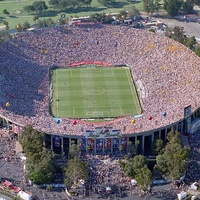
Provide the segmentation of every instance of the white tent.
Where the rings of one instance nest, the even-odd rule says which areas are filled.
[[[31,200],[32,198],[32,194],[28,192],[22,191],[20,191],[20,193],[19,191],[17,195],[24,200]]]
[[[183,191],[177,194],[179,200],[181,200],[185,198],[186,196],[186,192]]]
[[[191,185],[190,189],[191,187],[191,189],[196,191],[198,189],[197,185],[196,187],[197,182],[195,182]]]

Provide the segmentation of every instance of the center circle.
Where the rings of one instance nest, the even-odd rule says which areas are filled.
[[[98,86],[89,86],[85,88],[84,91],[86,94],[91,95],[99,95],[104,93],[105,91],[106,90],[102,87]]]

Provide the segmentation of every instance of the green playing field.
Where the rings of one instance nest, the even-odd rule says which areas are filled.
[[[136,92],[130,72],[129,68],[115,67],[99,67],[91,66],[89,67],[84,67],[65,69],[60,68],[53,70],[52,81],[52,87],[53,85],[52,94],[52,102],[51,107],[53,116],[57,117],[78,118],[103,118],[125,116],[132,115],[141,114],[141,109]]]

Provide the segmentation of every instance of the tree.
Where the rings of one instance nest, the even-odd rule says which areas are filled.
[[[195,48],[195,50],[194,50],[197,55],[200,56],[200,45],[196,45]]]
[[[157,12],[158,15],[158,11],[162,8],[161,0],[154,0],[155,11]]]
[[[72,186],[73,185],[78,185],[78,182],[82,179],[86,182],[88,179],[88,164],[80,160],[79,158],[75,157],[74,159],[70,159],[68,162],[68,164],[65,170],[65,182],[68,187]]]
[[[5,26],[5,30],[0,31],[0,44],[5,42],[9,40],[10,38],[11,40],[11,36],[9,34],[9,23],[8,22],[4,20],[3,23]]]
[[[39,17],[38,15],[34,15],[33,20],[35,23],[36,25],[36,21],[40,18]]]
[[[28,13],[28,15],[32,12],[34,12],[34,6],[32,5],[26,5],[28,6],[24,6],[23,9],[24,11]]]
[[[180,138],[180,133],[179,133],[176,131],[171,130],[173,131],[169,132],[167,137],[168,141],[169,141],[164,149],[164,153],[161,155],[159,155],[156,157],[157,163],[154,168],[160,171],[164,174],[169,177],[173,180],[179,179],[182,175],[183,176],[187,168],[187,162],[189,155],[189,150],[186,148],[182,146]]]
[[[45,1],[36,1],[31,5],[33,6],[35,11],[36,11],[37,14],[39,14],[43,11],[48,9],[47,5],[46,5]]]
[[[166,163],[167,163],[167,160],[165,156],[163,155],[158,155],[156,158],[156,164],[154,168],[156,170],[160,171],[165,174],[167,174],[168,170],[168,167]]]
[[[155,5],[154,0],[143,0],[143,5],[144,11],[151,15],[155,12],[156,8]]]
[[[128,144],[128,153],[130,157],[135,157],[133,156],[137,155],[138,148],[137,148],[139,144],[139,142],[137,139],[136,144],[135,146],[132,141],[129,141]]]
[[[123,146],[121,145],[119,146],[120,156],[123,150]]]
[[[83,0],[83,4],[87,6],[91,5],[92,0]]]
[[[200,0],[194,0],[194,4],[200,6]]]
[[[28,176],[32,182],[33,181],[36,185],[37,184],[51,183],[51,182],[53,179],[55,172],[55,165],[53,161],[52,160],[52,154],[51,152],[44,149],[42,153],[42,155],[39,162],[29,165],[28,169],[30,170],[28,174]]]
[[[80,154],[80,146],[76,144],[71,144],[69,150],[69,157],[73,159],[74,158],[79,156]]]
[[[65,0],[49,0],[49,5],[50,5],[55,9],[53,10],[58,9],[60,9],[62,11],[68,8],[74,9],[75,8],[79,8],[83,6],[87,6],[91,4],[92,0],[67,0],[69,1]],[[111,0],[105,0],[106,1],[113,1]],[[103,2],[104,0],[103,0],[99,0]]]
[[[194,36],[190,37],[188,37],[185,35],[184,28],[182,27],[176,26],[173,28],[167,28],[165,33],[165,37],[166,36],[173,39],[178,42],[186,46],[192,50],[196,49],[195,48],[196,43],[197,44],[196,40]],[[180,139],[179,136],[178,138]]]
[[[3,14],[7,15],[11,14],[6,10],[8,9],[4,9],[3,12]]]
[[[59,0],[49,0],[49,5],[52,5],[54,9],[54,10],[58,8],[59,8]]]
[[[56,23],[50,18],[46,19],[45,18],[44,22],[48,28],[49,27],[50,27],[54,25]]]
[[[157,139],[155,142],[154,147],[154,151],[156,155],[160,155],[163,154],[164,150],[164,141],[161,139]]]
[[[5,15],[10,15],[10,14],[5,8],[3,11],[4,16]]]
[[[116,19],[117,19],[121,21],[125,20],[127,18],[127,14],[128,14],[126,10],[122,10],[117,14]]]
[[[3,23],[6,27],[7,26],[10,24],[8,22],[4,20]]]
[[[61,18],[57,20],[58,25],[60,26],[66,24],[66,19],[61,17]]]
[[[19,141],[22,146],[24,151],[27,158],[26,164],[27,166],[28,172],[28,176],[30,180],[37,184],[50,183],[54,175],[55,171],[55,167],[54,163],[52,159],[52,153],[44,148],[44,133],[42,133],[35,129],[30,125],[26,125],[28,126],[25,126],[19,138]]]
[[[31,125],[26,125],[23,130],[19,139],[20,144],[22,145],[23,149],[26,154],[27,158],[28,156],[29,158],[32,163],[37,162],[40,158],[43,151],[44,145],[43,146],[44,138],[44,133],[39,132],[38,130],[34,129],[33,128]]]
[[[62,12],[64,10],[69,6],[70,2],[65,0],[59,0],[59,7]]]
[[[185,45],[192,50],[196,49],[195,48],[195,46],[197,42],[195,36],[191,36],[193,37],[187,38]]]
[[[120,166],[121,167],[122,167],[126,174],[128,176],[137,180],[139,186],[141,186],[143,190],[144,189],[149,186],[151,185],[152,181],[152,174],[150,170],[149,170],[147,166],[148,162],[146,158],[142,155],[138,155],[133,158],[133,159],[125,161],[126,162],[121,161],[119,162]]]
[[[4,20],[3,23],[5,26],[5,31],[6,35],[9,35],[8,30],[9,32],[9,23],[8,22]]]
[[[128,10],[127,17],[131,19],[133,19],[135,17],[140,16],[140,11],[134,6],[130,7]]]
[[[178,15],[178,11],[180,10],[182,4],[181,0],[164,0],[164,11],[165,9],[168,15],[174,17],[172,16]]]
[[[135,178],[137,182],[137,185],[143,189],[144,190],[148,190],[149,187],[152,183],[152,173],[148,168],[146,164],[144,167],[143,165],[143,167],[136,170],[136,174]]]
[[[183,9],[183,11],[187,14],[192,14],[193,12],[194,2],[190,0],[185,0],[187,1],[184,1],[182,5]]]
[[[173,39],[178,42],[185,45],[187,38],[185,34],[184,29],[183,27],[176,26],[172,28],[167,28],[166,33],[165,31],[165,36],[169,37],[169,38]]]
[[[98,2],[104,6],[110,7],[108,6],[113,6],[115,2],[115,0],[98,0]]]
[[[37,28],[41,28],[46,26],[46,23],[45,25],[44,20],[38,20],[37,24]]]
[[[22,26],[23,30],[26,30],[30,28],[30,23],[29,25],[28,21],[25,21]]]
[[[172,143],[176,143],[181,144],[181,142],[180,133],[177,131],[171,130],[167,135],[167,140]]]
[[[105,24],[111,24],[114,19],[108,15],[107,15],[104,13],[94,13],[90,15],[90,17],[92,21],[96,21],[101,22]]]
[[[138,148],[140,144],[140,141],[138,140],[136,140],[135,149],[136,156],[138,153]]]
[[[146,166],[148,162],[146,158],[142,155],[138,155],[133,158],[133,159],[126,163],[125,164],[124,170],[127,175],[128,176],[134,178],[135,178],[136,172],[136,170],[141,168],[145,166],[145,164]]]

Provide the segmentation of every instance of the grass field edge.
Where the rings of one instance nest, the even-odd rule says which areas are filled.
[[[57,70],[68,70],[68,68],[58,68],[60,67],[51,70],[53,71],[51,78],[52,90],[52,100],[51,104],[52,116],[56,117],[73,118],[93,118],[93,116],[90,117],[86,116],[81,116],[81,117],[77,115],[76,117],[74,116],[60,116],[58,115],[62,115],[59,110],[58,106],[59,102],[57,102],[58,96],[58,90],[56,87],[58,82],[57,78],[58,80]],[[132,93],[133,102],[135,106],[136,107],[134,112],[131,115],[130,113],[127,115],[122,116],[120,115],[122,117],[129,116],[142,113],[142,107],[139,99],[139,95],[136,89],[135,81],[134,80],[132,74],[132,72],[130,68],[124,69],[125,71],[126,77],[130,88],[130,92]],[[115,118],[119,115],[113,116],[107,116],[107,113],[104,117],[103,115],[102,118],[106,118],[115,117]],[[84,67],[79,67],[82,68],[86,68]],[[112,68],[112,72],[113,74],[113,70]],[[100,117],[99,115],[97,118]],[[121,113],[122,115],[122,110]],[[101,67],[103,67],[102,65]],[[135,112],[137,113],[134,113]]]

